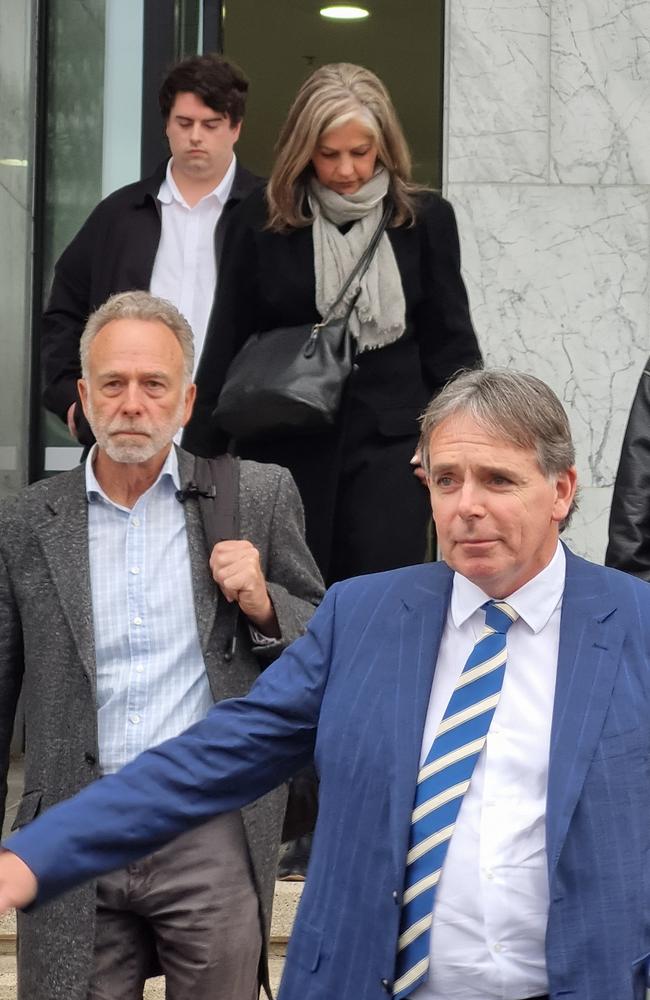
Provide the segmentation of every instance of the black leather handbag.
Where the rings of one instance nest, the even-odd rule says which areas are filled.
[[[313,432],[326,429],[335,422],[346,380],[351,371],[354,358],[353,340],[348,328],[349,318],[356,301],[356,295],[343,317],[331,318],[355,279],[360,279],[367,270],[392,213],[390,206],[385,209],[380,222],[364,252],[344,284],[327,317],[317,323],[269,330],[250,336],[229,366],[212,418],[213,424],[239,441],[286,432]]]

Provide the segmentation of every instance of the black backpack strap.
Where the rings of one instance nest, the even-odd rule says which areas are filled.
[[[206,538],[210,551],[218,541],[239,538],[239,460],[228,454],[223,454],[211,460],[195,456],[194,469],[194,481],[197,487],[199,505]]]
[[[229,454],[222,454],[213,459],[195,457],[193,483],[196,487],[196,493],[209,552],[217,542],[239,538],[239,479],[240,467],[238,459]],[[229,605],[222,599],[219,603],[225,613],[230,613],[232,620],[229,637],[224,654],[226,661],[231,661],[236,648],[239,607],[235,602]]]

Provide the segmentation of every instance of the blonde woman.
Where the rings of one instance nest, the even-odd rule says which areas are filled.
[[[453,211],[447,201],[411,182],[409,150],[386,88],[371,71],[351,64],[331,64],[317,69],[301,87],[279,136],[276,159],[266,191],[255,192],[233,211],[222,259],[214,329],[199,366],[197,412],[186,437],[189,448],[212,455],[224,442],[205,433],[229,362],[251,333],[318,321],[326,313],[375,230],[387,203],[392,209],[391,220],[362,283],[350,325],[358,353],[336,427],[325,433],[271,436],[236,445],[241,456],[288,466],[294,476],[304,502],[308,542],[327,582],[422,561],[425,553],[425,532],[429,517],[427,495],[410,466],[418,435],[417,417],[429,399],[458,369],[481,364],[461,274],[458,238]]]

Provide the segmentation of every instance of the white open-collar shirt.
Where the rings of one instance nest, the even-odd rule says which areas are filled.
[[[157,195],[161,210],[161,236],[156,255],[150,282],[150,292],[172,302],[188,321],[194,334],[195,358],[194,373],[197,368],[204,343],[216,288],[217,272],[215,253],[215,229],[231,191],[236,171],[236,158],[233,154],[232,161],[220,183],[194,206],[189,206],[178,189],[172,174],[172,158],[168,162],[166,174]]]
[[[545,824],[549,752],[559,644],[560,617],[566,565],[565,553],[559,542],[554,556],[546,568],[506,600],[521,616],[508,631],[506,668],[502,690],[485,745],[464,798],[438,886],[430,943],[430,972],[428,982],[413,993],[413,1000],[515,1000],[547,993],[548,985],[545,958],[545,939],[549,901]],[[425,761],[458,677],[483,628],[485,617],[481,607],[489,597],[467,579],[456,573],[433,682],[423,736],[421,761]]]

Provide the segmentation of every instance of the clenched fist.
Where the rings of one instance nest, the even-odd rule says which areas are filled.
[[[229,602],[236,601],[243,613],[258,630],[268,637],[279,637],[279,628],[274,608],[267,589],[264,575],[261,568],[258,550],[248,540],[227,540],[215,544],[210,557],[210,567],[214,579]]]
[[[0,848],[0,914],[4,913],[13,908],[21,908],[27,906],[35,898],[37,891],[37,880],[29,867],[18,857],[10,851]]]

